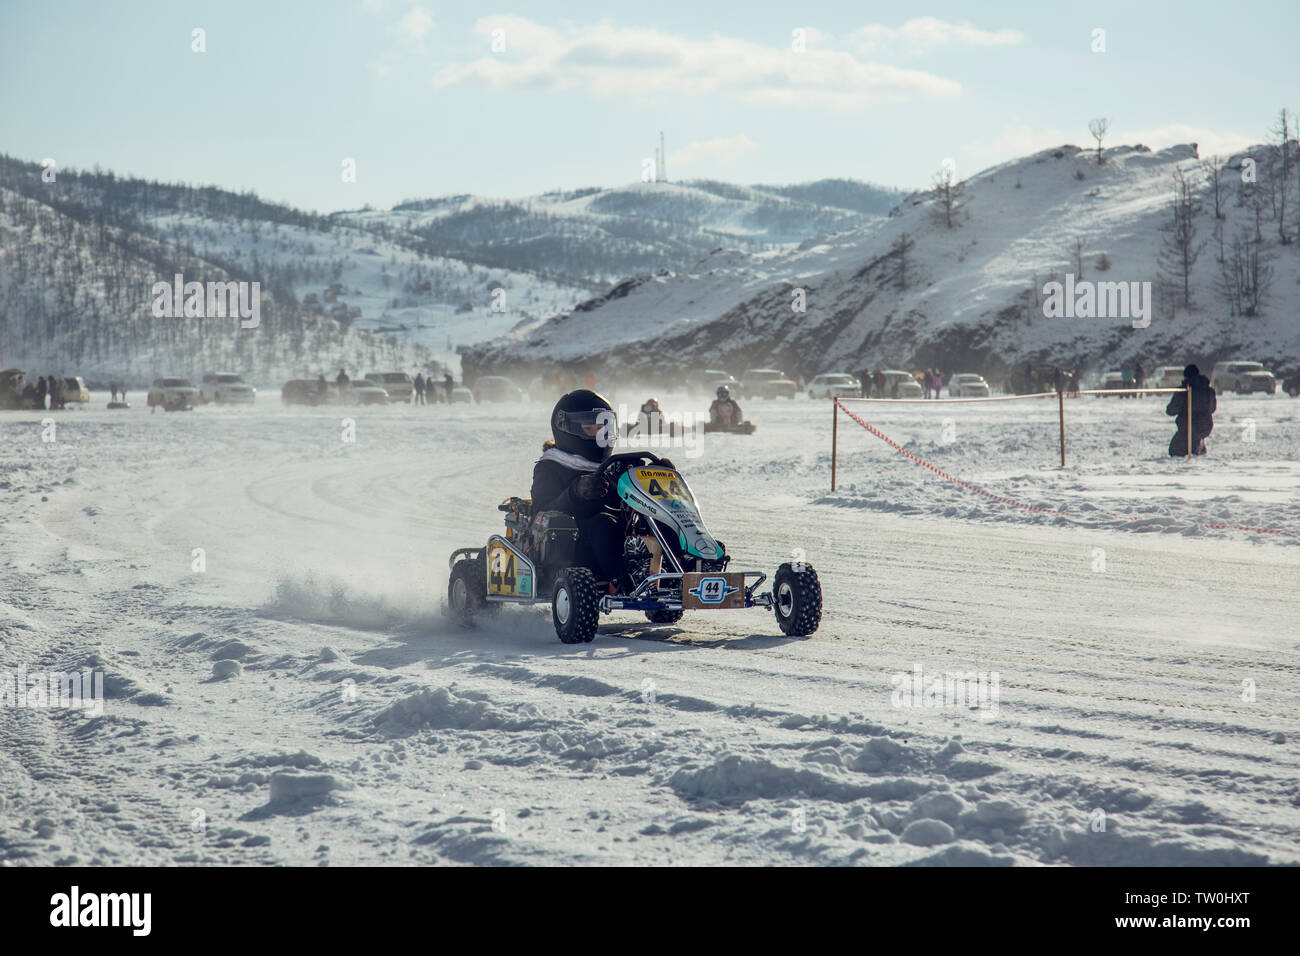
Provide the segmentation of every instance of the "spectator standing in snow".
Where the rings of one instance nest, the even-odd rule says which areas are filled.
[[[425,381],[422,373],[418,372],[414,380],[413,389],[413,404],[420,405],[425,404]]]
[[[336,381],[336,385],[339,393],[340,401],[346,400],[348,389],[350,384],[350,380],[343,368],[340,368]]]
[[[1191,386],[1191,402],[1192,424],[1191,445],[1194,456],[1206,454],[1204,440],[1213,430],[1213,414],[1217,409],[1217,396],[1208,379],[1201,373],[1195,364],[1189,364],[1184,370],[1182,387]],[[1187,390],[1175,393],[1166,407],[1166,415],[1174,416],[1177,429],[1168,449],[1169,456],[1184,457],[1188,453]]]
[[[36,407],[44,410],[47,391],[47,383],[45,377],[41,375],[37,381],[34,393],[35,397]]]
[[[875,374],[875,393],[877,398],[883,398],[885,390],[885,376],[883,370],[878,369]]]
[[[1146,377],[1145,370],[1139,361],[1135,366],[1133,374],[1136,388],[1140,390],[1144,388]],[[1140,391],[1138,397],[1142,397]]]
[[[454,385],[454,381],[450,372],[444,374],[444,385],[446,393],[446,399],[448,403],[450,403]]]

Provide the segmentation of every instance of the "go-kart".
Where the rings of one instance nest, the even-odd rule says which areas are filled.
[[[533,513],[531,500],[513,497],[498,506],[505,514],[506,535],[491,535],[483,548],[459,548],[451,554],[447,609],[452,618],[468,625],[476,615],[497,612],[503,604],[551,603],[556,634],[563,643],[574,644],[593,641],[601,614],[617,610],[642,611],[652,623],[674,624],[688,611],[760,607],[773,610],[780,630],[788,636],[806,636],[816,631],[821,620],[822,600],[819,578],[812,565],[784,563],[775,572],[771,592],[758,591],[768,576],[759,570],[729,571],[730,556],[705,528],[686,480],[652,453],[641,451],[610,455],[594,473],[599,478],[614,478],[624,536],[623,563],[627,583],[599,581],[594,570],[579,563],[579,526],[571,515],[556,510]]]
[[[717,432],[741,434],[753,434],[757,428],[751,421],[746,421],[735,423],[705,422],[703,426],[703,430],[706,434]]]

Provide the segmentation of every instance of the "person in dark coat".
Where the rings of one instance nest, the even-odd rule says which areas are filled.
[[[1191,386],[1191,442],[1193,455],[1202,455],[1206,453],[1204,440],[1213,430],[1213,414],[1217,409],[1217,396],[1207,377],[1200,373],[1195,363],[1185,366],[1182,387]],[[1167,415],[1174,416],[1177,430],[1171,441],[1168,452],[1171,457],[1187,456],[1188,440],[1187,391],[1181,391],[1173,395],[1165,410]]]
[[[597,478],[594,473],[611,453],[617,430],[616,418],[608,401],[596,392],[583,388],[562,395],[551,413],[552,439],[543,445],[543,453],[535,465],[531,489],[533,515],[546,511],[559,511],[573,516],[579,527],[579,560],[593,571],[599,581],[611,582],[620,591],[631,583],[625,579],[622,557],[623,533],[619,518],[619,501],[615,489],[617,473]]]
[[[38,378],[35,389],[35,394],[36,408],[45,409],[45,402],[47,391],[47,383],[45,377],[42,376]]]

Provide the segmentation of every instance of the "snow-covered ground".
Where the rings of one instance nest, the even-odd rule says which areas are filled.
[[[0,416],[0,674],[98,668],[109,688],[102,715],[18,707],[0,714],[0,861],[19,863],[474,863],[1243,864],[1300,862],[1300,516],[1300,402],[1288,398],[1222,399],[1209,458],[1187,462],[1164,455],[1172,429],[1159,400],[1084,399],[1067,405],[1069,466],[1059,469],[1055,404],[853,406],[867,421],[939,469],[993,492],[1066,515],[1012,508],[951,485],[840,416],[839,490],[829,492],[830,406],[806,401],[745,403],[755,436],[712,436],[697,451],[672,450],[738,565],[771,571],[799,548],[822,575],[826,616],[813,638],[786,639],[763,610],[698,613],[669,628],[626,612],[609,617],[593,645],[561,646],[545,608],[511,609],[473,631],[448,626],[439,615],[449,552],[499,530],[498,501],[526,489],[547,421],[545,406],[351,409],[356,442],[345,443],[340,411],[285,408],[269,395],[252,408],[149,415],[139,394],[128,412],[108,412],[99,393],[90,410]],[[899,692],[921,674],[984,673],[987,705],[910,706]],[[215,661],[240,661],[242,673],[214,680]],[[1210,527],[1226,524],[1290,531],[1267,535]],[[694,407],[661,394],[666,410]]]

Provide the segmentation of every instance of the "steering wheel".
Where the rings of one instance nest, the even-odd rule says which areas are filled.
[[[653,464],[663,461],[660,457],[645,451],[615,454],[604,460],[594,473],[595,477],[604,478],[613,465],[622,465],[629,466],[634,462],[638,464],[643,463]]]

